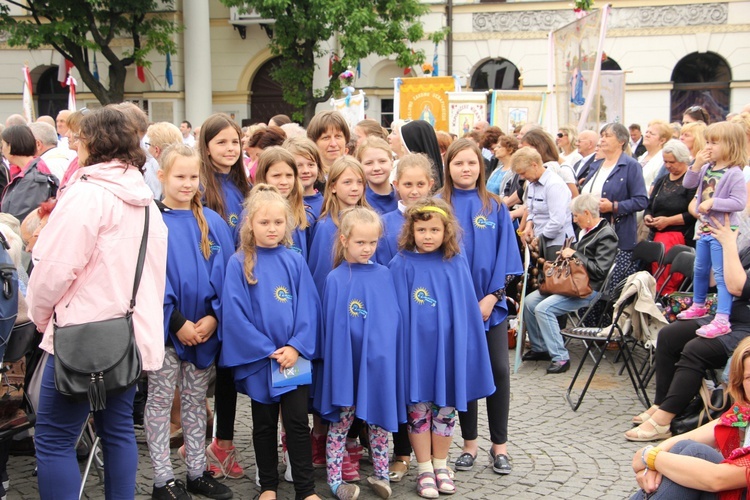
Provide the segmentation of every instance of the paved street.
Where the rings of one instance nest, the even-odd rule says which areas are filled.
[[[545,498],[626,498],[634,491],[635,483],[629,464],[633,453],[640,445],[627,442],[622,435],[630,426],[630,418],[643,411],[626,374],[617,375],[622,363],[612,364],[613,355],[604,360],[580,409],[574,413],[562,396],[572,376],[572,371],[561,375],[546,375],[547,362],[525,363],[517,374],[512,375],[509,447],[514,473],[505,477],[493,474],[487,453],[489,446],[485,407],[480,403],[480,457],[473,471],[456,473],[457,494],[453,498],[492,499],[507,498],[530,499]],[[35,460],[30,457],[11,457],[8,469],[11,483],[8,500],[38,498],[36,478],[32,476]],[[241,396],[238,411],[235,443],[241,453],[248,476],[254,477],[254,455],[251,440],[250,401]],[[150,498],[152,472],[145,444],[141,444],[137,500]],[[393,484],[394,499],[416,499],[415,464],[402,483]],[[226,480],[239,500],[256,498],[259,490],[248,477],[240,480]],[[86,486],[85,498],[104,499],[103,486],[93,473]],[[325,482],[325,470],[316,470],[317,493],[325,498],[332,498]],[[293,487],[282,481],[278,497],[293,499]],[[450,456],[452,462],[460,453],[460,432],[458,428]],[[173,457],[178,477],[184,477],[185,468],[174,449]],[[360,499],[378,498],[364,485]],[[580,357],[582,349],[575,345],[570,351],[575,363]],[[371,466],[362,462],[363,478],[371,471]],[[143,433],[139,430],[138,440],[143,443]],[[511,351],[511,367],[515,351]]]

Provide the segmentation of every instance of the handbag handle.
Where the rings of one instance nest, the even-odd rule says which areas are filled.
[[[136,304],[136,295],[138,290],[142,275],[145,259],[147,244],[149,224],[149,219],[150,205],[145,207],[145,215],[144,228],[139,251],[132,295],[129,309],[132,313]]]

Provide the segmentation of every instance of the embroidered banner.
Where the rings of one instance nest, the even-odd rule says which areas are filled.
[[[436,130],[449,131],[449,116],[447,92],[460,92],[460,85],[456,77],[413,77],[415,78],[396,79],[395,86],[398,97],[398,107],[394,106],[395,110],[398,114],[394,119],[409,120],[424,120],[430,123]]]
[[[365,93],[360,90],[358,94],[353,94],[344,98],[338,99],[331,99],[329,102],[333,109],[341,113],[344,117],[351,131],[353,130],[357,123],[365,119]]]
[[[505,90],[495,90],[492,92],[491,111],[491,117],[490,121],[491,125],[500,127],[505,134],[512,134],[515,127],[530,123],[541,124],[543,110],[546,98],[545,92],[529,91]]]
[[[460,137],[471,131],[475,123],[479,121],[486,120],[488,115],[487,96],[486,92],[448,92],[449,112],[449,132]]]

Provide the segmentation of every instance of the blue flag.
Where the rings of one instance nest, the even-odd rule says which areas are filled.
[[[167,53],[166,58],[166,82],[170,88],[173,84],[173,76],[171,66],[171,58],[170,53]]]
[[[438,76],[438,45],[439,44],[435,43],[435,49],[433,59],[433,67],[432,76]]]
[[[358,79],[359,78],[361,77],[361,61],[358,61],[356,69],[356,73]]]
[[[94,51],[93,62],[93,76],[97,82],[100,80],[98,69],[98,67],[96,58],[96,54]]]

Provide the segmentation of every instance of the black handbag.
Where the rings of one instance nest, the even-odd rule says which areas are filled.
[[[149,207],[146,207],[145,223],[138,258],[132,295],[128,311],[123,317],[100,321],[61,327],[54,325],[54,341],[55,385],[58,392],[76,401],[89,401],[92,412],[106,409],[106,396],[123,392],[135,384],[140,376],[142,369],[141,357],[135,341],[132,316],[145,259],[149,221]]]
[[[695,396],[684,410],[672,420],[670,425],[672,434],[677,435],[682,434],[695,429],[719,417],[731,407],[732,403],[732,399],[728,394],[727,387],[723,384],[719,384],[710,390],[704,378],[699,394]]]

